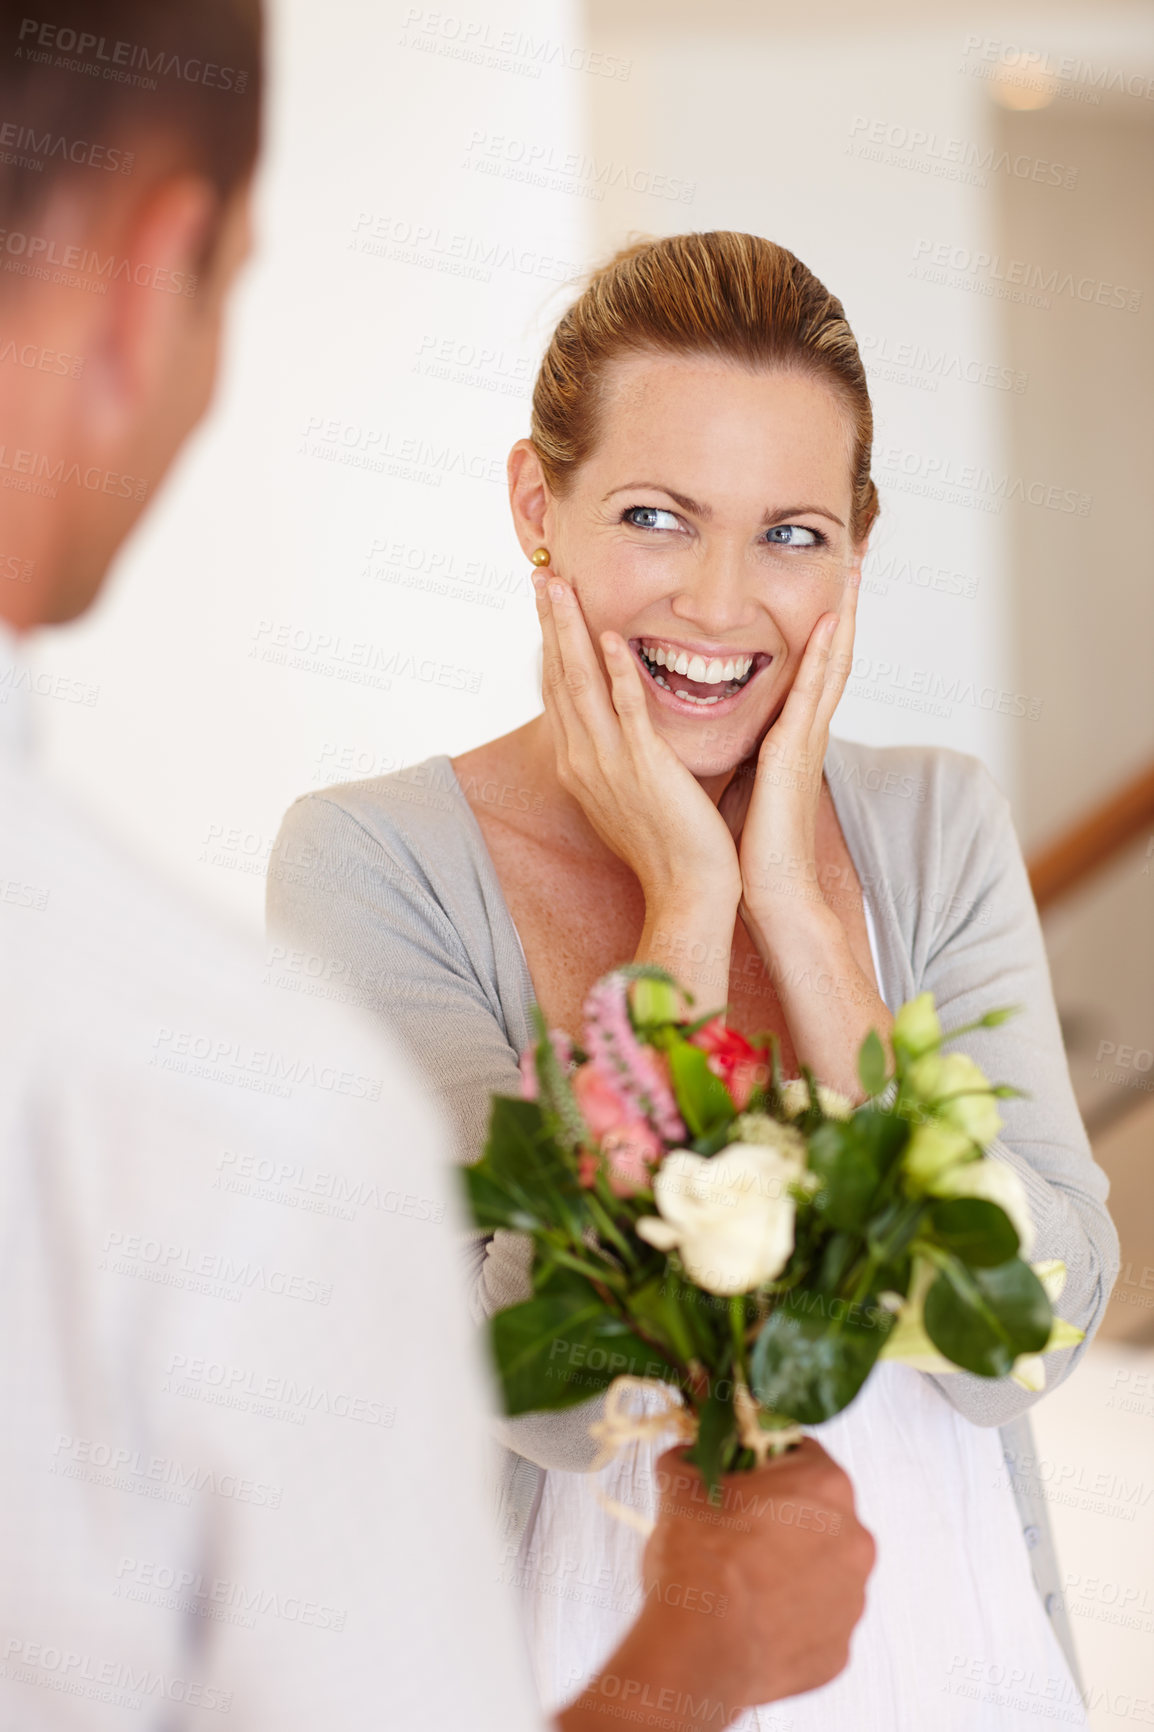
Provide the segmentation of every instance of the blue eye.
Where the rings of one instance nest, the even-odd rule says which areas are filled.
[[[789,547],[812,547],[826,545],[827,539],[821,532],[805,526],[794,524],[777,525],[767,531],[767,539],[770,545]],[[809,539],[786,539],[793,537],[805,537]]]
[[[679,525],[676,515],[669,510],[650,506],[627,507],[622,514],[622,521],[642,529],[655,530],[678,529]]]

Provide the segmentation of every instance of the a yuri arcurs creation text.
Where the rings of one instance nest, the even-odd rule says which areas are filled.
[[[489,1327],[508,1413],[567,1408],[612,1385],[606,1418],[592,1428],[608,1449],[638,1431],[619,1400],[642,1378],[664,1390],[663,1411],[642,1424],[674,1426],[709,1484],[786,1446],[798,1425],[823,1422],[850,1404],[881,1356],[933,1371],[965,1371],[1042,1386],[1042,1354],[1082,1338],[1052,1313],[1065,1265],[1028,1263],[1033,1234],[1023,1185],[1008,1163],[984,1152],[1002,1126],[996,1099],[1018,1091],[990,1083],[968,1055],[941,1052],[944,1041],[1005,1019],[1002,1010],[944,1036],[928,992],[901,1008],[892,1031],[892,1067],[876,1032],[860,1048],[858,1070],[864,1101],[856,1106],[811,1076],[783,1081],[774,1037],[753,1046],[714,1013],[690,1020],[687,995],[659,969],[631,964],[605,977],[589,992],[581,1047],[537,1017],[539,1040],[521,1056],[524,1098],[494,1097],[485,1155],[465,1172],[473,1219],[482,1230],[511,1229],[532,1239],[532,1297],[493,1316]]]

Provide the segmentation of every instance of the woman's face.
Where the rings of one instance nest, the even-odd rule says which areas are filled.
[[[601,665],[599,633],[612,628],[628,642],[640,668],[652,722],[690,771],[703,778],[726,774],[756,749],[783,706],[818,617],[838,608],[846,579],[865,551],[850,538],[852,424],[849,413],[825,383],[787,372],[756,372],[711,358],[637,355],[617,361],[607,376],[598,447],[577,470],[570,492],[561,500],[547,493],[531,446],[513,467],[513,507],[526,552],[543,539],[555,571],[574,586]]]

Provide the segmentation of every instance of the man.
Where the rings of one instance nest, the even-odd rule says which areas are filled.
[[[219,1713],[246,1727],[529,1728],[536,1724],[515,1622],[485,1515],[486,1398],[455,1264],[457,1214],[444,1125],[380,1035],[268,991],[259,959],[116,848],[37,771],[27,737],[38,686],[18,655],[19,635],[81,615],[213,391],[225,295],[248,248],[248,183],[257,148],[261,40],[254,0],[73,0],[46,21],[0,11],[0,116],[12,145],[0,197],[0,969],[0,1294],[0,1721],[11,1726],[179,1726]],[[560,1723],[569,1732],[642,1707],[717,1727],[748,1705],[816,1687],[843,1667],[873,1556],[845,1477],[813,1441],[756,1477],[757,1505],[738,1522],[699,1523],[693,1471],[668,1456],[669,1492],[646,1556],[644,1612],[616,1655]],[[725,1619],[692,1609],[728,1596]]]

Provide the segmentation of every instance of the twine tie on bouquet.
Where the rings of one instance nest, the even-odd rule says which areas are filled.
[[[591,1470],[595,1472],[607,1466],[624,1446],[632,1442],[654,1442],[672,1431],[675,1443],[693,1443],[699,1430],[696,1416],[685,1406],[679,1393],[669,1385],[654,1380],[624,1374],[616,1378],[606,1390],[604,1419],[590,1423],[589,1433],[600,1446]],[[598,1502],[611,1514],[647,1537],[653,1530],[655,1523],[634,1509],[598,1492]],[[660,1411],[641,1413],[630,1411],[629,1400],[635,1392],[645,1396],[652,1392],[663,1397]]]
[[[754,1454],[757,1466],[762,1468],[767,1458],[773,1459],[801,1441],[803,1434],[801,1427],[793,1425],[767,1430],[760,1425],[758,1417],[761,1408],[745,1383],[738,1380],[734,1390],[734,1407],[740,1443]]]
[[[590,1424],[589,1433],[601,1445],[590,1470],[596,1472],[608,1465],[627,1443],[652,1443],[672,1432],[672,1445],[695,1443],[698,1433],[698,1419],[675,1388],[656,1380],[624,1375],[615,1379],[606,1392],[605,1417]],[[766,1431],[759,1423],[760,1406],[744,1382],[735,1383],[734,1408],[740,1443],[754,1455],[758,1468],[799,1442],[804,1432],[796,1425]],[[598,1492],[598,1502],[610,1513],[648,1537],[655,1524],[631,1508]],[[637,1413],[628,1405],[634,1393],[660,1395],[662,1404],[657,1411]]]

